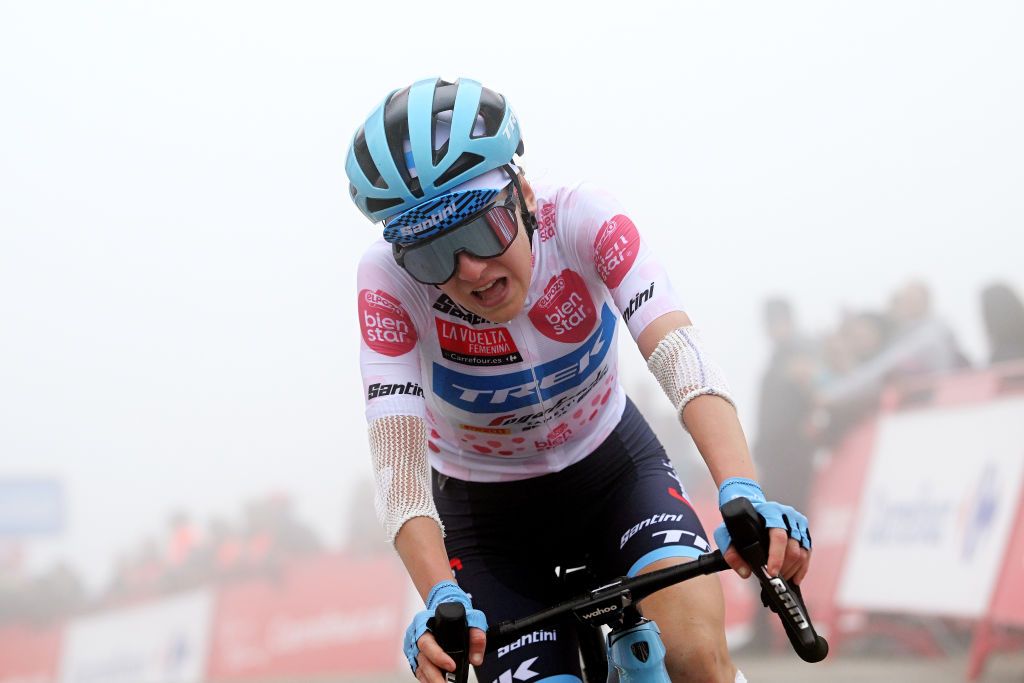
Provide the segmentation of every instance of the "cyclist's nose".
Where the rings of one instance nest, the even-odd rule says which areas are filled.
[[[466,252],[459,252],[457,259],[457,277],[463,281],[473,282],[479,279],[487,264],[485,259],[481,259]]]

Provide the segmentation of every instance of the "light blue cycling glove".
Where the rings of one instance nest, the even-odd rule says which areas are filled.
[[[733,477],[724,481],[719,489],[719,507],[738,497],[744,497],[750,500],[754,508],[765,520],[767,528],[782,528],[787,530],[789,536],[797,540],[803,548],[810,550],[812,545],[807,517],[792,507],[773,502],[767,502],[763,492],[757,482],[748,478]],[[731,537],[724,523],[714,531],[714,538],[719,549],[724,553],[731,543]]]
[[[486,619],[482,611],[472,608],[471,597],[452,581],[442,581],[435,585],[428,594],[426,609],[416,614],[405,633],[403,648],[414,674],[418,667],[417,656],[419,652],[418,641],[423,634],[429,630],[428,620],[433,617],[437,606],[444,602],[459,602],[466,608],[467,625],[471,628],[479,628],[486,633],[488,627]]]

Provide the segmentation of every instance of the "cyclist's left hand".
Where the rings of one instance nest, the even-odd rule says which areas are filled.
[[[403,648],[411,669],[421,683],[442,683],[446,671],[450,672],[454,671],[456,663],[439,645],[430,631],[431,620],[438,605],[444,602],[459,602],[465,607],[469,639],[469,663],[475,666],[482,664],[486,642],[487,620],[482,611],[473,608],[470,596],[463,591],[454,581],[446,580],[434,585],[428,595],[425,609],[415,615],[405,634]]]
[[[769,548],[766,568],[770,576],[780,576],[798,586],[809,569],[812,545],[807,518],[792,507],[767,501],[758,484],[752,480],[743,478],[730,478],[723,482],[719,490],[719,507],[738,496],[748,498],[756,510],[765,520],[769,534]],[[723,523],[715,530],[714,535],[718,547],[723,550],[723,558],[743,579],[750,576],[750,568],[731,544],[731,538]]]

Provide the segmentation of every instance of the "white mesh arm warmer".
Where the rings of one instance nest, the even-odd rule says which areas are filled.
[[[402,525],[411,518],[422,516],[434,519],[443,531],[443,527],[432,498],[430,468],[427,457],[426,425],[422,418],[409,415],[388,415],[371,420],[368,426],[370,449],[376,485],[375,502],[376,513],[387,534],[388,541],[393,543]]]
[[[683,411],[688,402],[701,395],[710,394],[719,396],[735,406],[722,372],[708,357],[702,345],[700,333],[693,326],[685,326],[672,331],[663,338],[647,361],[648,367],[671,401],[681,423]]]

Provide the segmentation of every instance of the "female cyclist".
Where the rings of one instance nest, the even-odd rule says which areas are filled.
[[[749,498],[771,527],[770,571],[799,583],[810,564],[807,519],[791,508],[764,500],[726,384],[673,290],[664,269],[622,209],[608,196],[589,187],[531,186],[515,163],[523,151],[519,125],[505,98],[473,81],[428,79],[390,93],[354,134],[346,163],[352,199],[369,220],[383,223],[383,236],[366,251],[358,271],[361,367],[379,516],[427,607],[409,625],[404,648],[412,669],[423,683],[440,683],[455,663],[436,644],[426,624],[440,602],[457,601],[466,605],[470,627],[470,657],[481,683],[579,679],[580,671],[572,628],[533,632],[484,656],[487,623],[535,612],[561,598],[554,570],[584,557],[600,578],[630,576],[689,560],[710,550],[707,537],[665,452],[620,385],[616,368],[617,323],[620,316],[697,446],[720,490],[720,504],[740,495]],[[722,593],[715,577],[704,577],[651,595],[641,607],[659,626],[668,651],[667,666],[673,681],[743,681],[730,659],[725,642]],[[733,548],[726,561],[745,578],[750,572]],[[720,548],[730,544],[723,526],[714,534]]]

